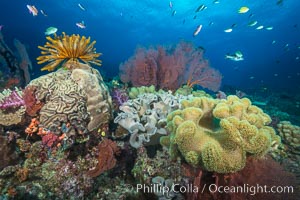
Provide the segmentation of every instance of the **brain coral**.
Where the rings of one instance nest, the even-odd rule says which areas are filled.
[[[40,109],[40,124],[45,128],[49,129],[58,135],[63,122],[64,124],[70,123],[71,125],[70,131],[74,134],[75,132],[84,133],[95,130],[105,123],[107,123],[111,115],[111,98],[99,72],[88,65],[79,63],[75,64],[73,63],[74,66],[68,70],[60,69],[55,72],[42,76],[30,82],[30,85],[37,87],[36,96],[39,101],[44,102],[44,106]]]
[[[275,131],[270,127],[266,126],[271,121],[270,117],[259,108],[252,105],[250,100],[246,98],[240,99],[235,96],[228,96],[227,99],[218,100],[205,97],[195,98],[191,100],[183,100],[181,109],[175,111],[169,114],[167,118],[168,123],[167,125],[171,135],[161,138],[161,144],[169,147],[169,152],[173,158],[181,154],[188,163],[196,167],[201,167],[207,170],[222,173],[228,173],[235,172],[244,168],[246,161],[246,156],[249,154],[256,156],[263,156],[274,142],[280,142],[280,138],[275,135]]]

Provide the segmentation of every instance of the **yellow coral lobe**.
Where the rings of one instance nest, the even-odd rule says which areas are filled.
[[[180,155],[191,165],[195,167],[201,167],[209,171],[220,173],[232,173],[243,169],[246,163],[246,156],[251,155],[257,157],[263,156],[270,150],[280,144],[280,139],[276,134],[273,128],[267,126],[270,117],[259,108],[251,105],[251,101],[245,98],[241,99],[236,96],[228,96],[228,99],[220,100],[211,99],[204,97],[196,98],[181,101],[181,108],[169,114],[167,118],[167,126],[170,133],[169,138],[165,138],[161,141],[165,146],[169,147],[169,151],[172,159]],[[286,125],[279,125],[279,128],[285,131]],[[286,138],[290,138],[290,131],[286,131]]]
[[[44,46],[38,46],[38,48],[42,50],[41,53],[42,55],[37,58],[38,64],[49,63],[41,69],[42,71],[46,70],[51,71],[55,70],[59,65],[64,64],[70,62],[79,62],[81,61],[87,64],[94,64],[100,66],[102,65],[102,61],[97,58],[103,54],[99,53],[96,53],[96,49],[94,47],[96,41],[91,42],[90,37],[86,38],[85,36],[76,35],[74,34],[70,36],[66,35],[63,31],[62,36],[57,36],[53,38],[47,35],[46,39],[48,40]]]

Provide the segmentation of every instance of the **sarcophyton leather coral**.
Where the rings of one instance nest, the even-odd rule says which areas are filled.
[[[96,59],[102,54],[100,53],[96,53],[96,49],[93,47],[96,41],[90,42],[90,37],[86,38],[85,36],[76,35],[74,34],[70,36],[66,35],[63,31],[62,36],[53,38],[49,36],[45,38],[49,41],[43,46],[37,46],[42,50],[41,53],[42,55],[37,58],[38,64],[42,64],[48,62],[50,62],[40,70],[44,71],[45,70],[52,71],[59,66],[62,62],[66,63],[70,62],[78,62],[80,61],[86,63],[91,63],[96,65],[101,66],[101,60]]]
[[[181,154],[190,165],[197,167],[201,167],[206,170],[221,173],[229,173],[238,171],[244,168],[247,155],[262,156],[266,153],[274,142],[280,142],[280,138],[276,136],[273,128],[266,126],[271,121],[270,117],[259,108],[252,105],[250,100],[246,98],[240,99],[235,96],[228,96],[228,98],[223,100],[213,99],[205,97],[195,98],[191,100],[183,100],[181,103],[182,108],[169,114],[167,118],[167,125],[171,135],[161,138],[161,144],[169,147],[169,152],[174,159]]]

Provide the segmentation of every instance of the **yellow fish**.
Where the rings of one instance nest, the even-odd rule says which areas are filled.
[[[242,13],[241,14],[245,13],[249,11],[249,8],[245,6],[241,7],[238,11],[238,13]]]

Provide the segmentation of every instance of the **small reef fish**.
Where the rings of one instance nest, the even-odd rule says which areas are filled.
[[[252,27],[253,26],[254,26],[259,22],[255,20],[256,21],[250,21],[248,24],[248,26]]]
[[[243,14],[248,12],[249,10],[249,8],[245,6],[241,7],[238,11],[238,13]]]
[[[203,11],[203,10],[207,9],[207,6],[206,6],[203,4],[201,5],[197,8],[195,12]]]
[[[33,16],[37,16],[38,15],[38,11],[34,5],[26,5],[29,11],[29,14],[30,12]]]
[[[224,32],[228,33],[232,32],[233,29],[231,28],[227,29],[225,29]]]
[[[45,32],[45,35],[51,35],[56,33],[58,29],[55,27],[48,27]]]
[[[0,32],[2,30],[4,25],[0,25]]]
[[[172,1],[169,1],[169,6],[172,10],[173,7],[173,5]]]
[[[177,12],[176,11],[175,9],[172,13],[172,16],[175,16]]]
[[[234,23],[235,24],[232,24],[231,28],[234,28],[238,25]]]
[[[243,55],[241,51],[237,51],[233,54],[227,54],[225,55],[225,59],[229,59],[233,61],[240,61],[244,60]]]
[[[78,4],[79,8],[84,11],[86,10],[79,2]]]
[[[238,51],[235,52],[235,55],[240,58],[244,56],[243,55],[242,52],[238,50]]]
[[[213,3],[215,4],[219,4],[221,2],[218,0],[214,0]]]
[[[260,30],[264,28],[264,26],[262,25],[260,26],[259,26],[255,29]]]
[[[283,0],[277,0],[276,5],[282,5],[283,4]]]
[[[275,44],[277,42],[274,40],[273,39],[272,44]]]
[[[45,16],[49,16],[42,10],[39,11]]]
[[[199,25],[196,29],[193,34],[194,37],[198,35],[202,28],[202,25]]]
[[[85,29],[86,27],[85,23],[84,22],[83,20],[82,22],[80,22],[76,23],[76,26],[82,29]]]
[[[264,29],[268,30],[273,30],[273,27],[271,26],[269,26]]]

